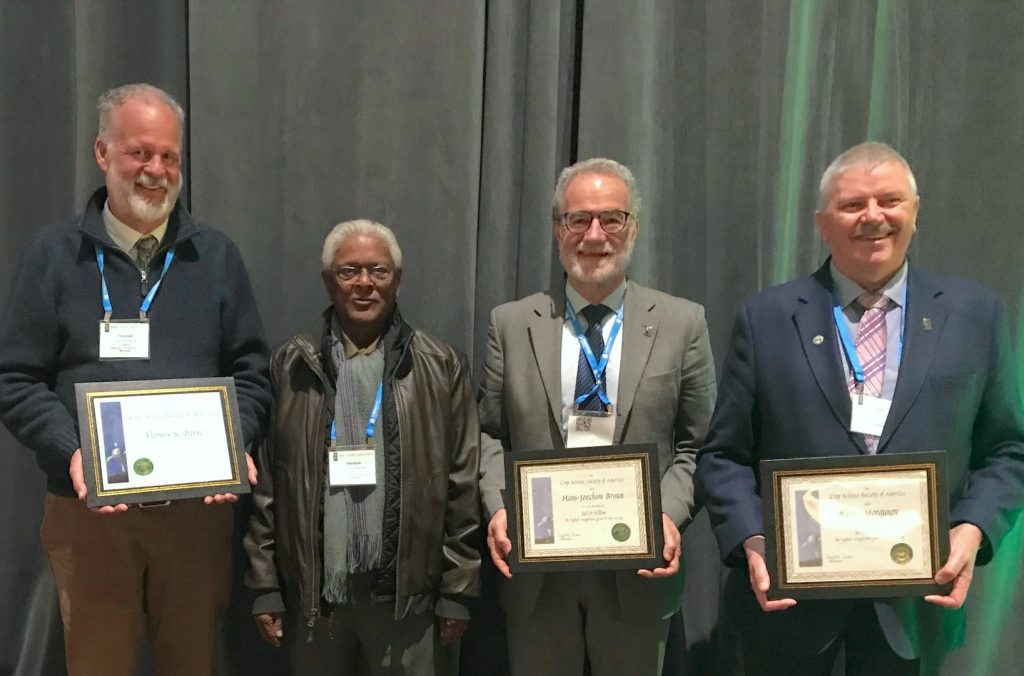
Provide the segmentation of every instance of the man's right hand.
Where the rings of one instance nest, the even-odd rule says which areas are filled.
[[[487,545],[496,568],[507,578],[513,577],[506,561],[511,549],[512,544],[507,535],[507,510],[503,508],[495,512],[488,526]]]
[[[87,496],[87,490],[84,479],[84,473],[80,448],[74,452],[71,458],[69,470],[69,475],[75,492],[79,500],[85,500]],[[103,514],[110,514],[127,511],[128,505],[124,503],[120,503],[112,506],[108,505],[97,508],[91,508],[93,512]]]
[[[281,641],[283,634],[281,615],[278,613],[262,613],[254,616],[255,621],[261,636],[265,641],[275,647],[280,647]]]
[[[768,600],[766,594],[770,587],[770,578],[764,561],[765,551],[765,538],[761,535],[751,537],[744,541],[743,546],[747,560],[750,584],[756,598],[762,610],[769,612],[783,610],[796,605],[797,601],[789,598],[774,600]]]

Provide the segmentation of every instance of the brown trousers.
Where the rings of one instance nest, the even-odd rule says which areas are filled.
[[[217,623],[227,604],[230,591],[232,514],[230,505],[204,505],[201,500],[186,500],[151,508],[130,507],[126,513],[103,515],[92,512],[78,499],[47,494],[41,534],[58,591],[64,630],[67,667],[71,676],[133,676],[140,637],[146,632],[157,674],[201,676],[214,673]]]

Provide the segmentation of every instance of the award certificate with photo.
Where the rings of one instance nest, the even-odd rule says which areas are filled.
[[[508,565],[514,571],[531,571],[649,568],[665,565],[662,559],[663,539],[659,483],[651,477],[657,477],[656,448],[652,445],[628,445],[506,453],[506,505],[509,522],[509,536],[513,543]]]
[[[767,562],[773,583],[768,598],[820,598],[914,596],[945,592],[950,587],[937,585],[932,578],[948,556],[948,503],[943,452],[918,453],[779,460],[766,460],[761,463]]]
[[[121,503],[146,503],[205,496],[220,493],[249,493],[234,381],[230,378],[133,381],[76,384],[76,390],[85,482],[88,490],[87,504],[91,507]]]

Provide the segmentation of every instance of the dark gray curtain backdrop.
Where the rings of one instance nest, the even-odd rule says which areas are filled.
[[[736,306],[749,293],[816,268],[825,255],[811,224],[819,175],[830,159],[845,147],[869,138],[889,141],[910,159],[923,196],[919,230],[911,250],[914,264],[971,277],[998,290],[1009,303],[1019,358],[1022,351],[1024,157],[1024,0],[438,0],[163,0],[140,3],[129,0],[0,2],[0,297],[5,297],[22,250],[40,225],[77,212],[102,178],[92,158],[96,97],[104,88],[129,81],[152,81],[179,99],[188,111],[186,200],[199,220],[230,233],[245,256],[272,344],[306,328],[326,301],[318,276],[321,239],[334,223],[354,217],[371,217],[394,227],[406,255],[400,303],[411,322],[464,348],[479,368],[490,307],[561,282],[548,224],[551,189],[560,168],[577,159],[606,154],[634,168],[643,197],[640,235],[630,272],[637,280],[705,304],[716,358],[722,359]],[[0,674],[63,674],[60,617],[37,537],[45,484],[33,456],[0,432]],[[1023,527],[1019,524],[993,563],[978,572],[971,590],[968,644],[946,661],[942,674],[1013,673],[1024,660]],[[684,535],[687,581],[683,614],[674,621],[665,673],[734,673],[735,639],[719,620],[720,566],[704,515]],[[224,629],[222,673],[285,674],[281,653],[259,643],[248,615],[249,597],[239,585]],[[463,674],[504,673],[502,624],[491,575],[463,648]]]

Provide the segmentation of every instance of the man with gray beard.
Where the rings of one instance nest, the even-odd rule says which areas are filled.
[[[99,132],[93,149],[106,183],[88,199],[83,215],[41,230],[25,253],[0,323],[0,417],[16,438],[34,452],[47,477],[47,493],[41,535],[59,594],[69,674],[134,675],[139,638],[146,633],[157,674],[212,674],[217,624],[230,592],[233,493],[157,504],[87,508],[75,393],[75,383],[138,380],[234,377],[244,443],[248,449],[259,439],[269,406],[268,353],[256,305],[240,253],[225,235],[195,223],[178,199],[183,110],[166,92],[144,83],[113,88],[99,98]],[[131,354],[112,354],[100,341],[103,326],[134,331]],[[126,476],[139,469],[131,463],[131,447],[119,449]],[[248,480],[255,484],[257,471],[248,459]]]
[[[628,281],[625,272],[639,229],[639,200],[631,171],[613,160],[598,158],[577,163],[562,171],[555,189],[551,228],[566,275],[566,284],[493,309],[478,400],[482,436],[481,493],[489,524],[487,542],[494,564],[506,578],[501,597],[508,621],[512,674],[582,675],[587,657],[594,675],[659,674],[671,615],[679,606],[683,580],[679,574],[680,534],[694,516],[693,469],[715,400],[715,370],[702,306]],[[504,452],[572,447],[575,426],[570,421],[592,415],[601,444],[656,443],[664,528],[664,564],[654,570],[511,574],[506,561],[511,549],[503,491],[505,487]]]

